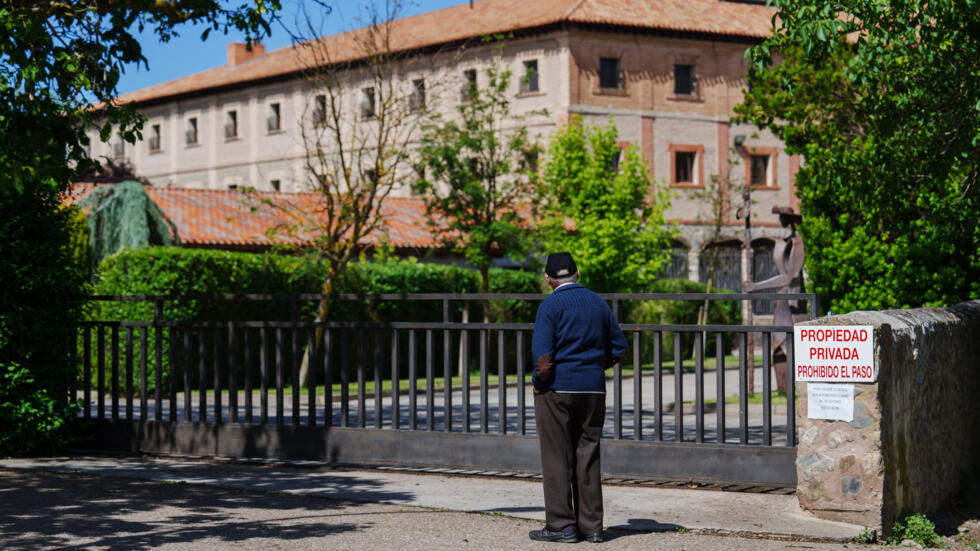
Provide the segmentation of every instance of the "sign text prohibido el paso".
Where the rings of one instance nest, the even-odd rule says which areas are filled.
[[[874,382],[877,376],[874,359],[873,326],[795,326],[794,331],[794,339],[795,381],[842,382]]]

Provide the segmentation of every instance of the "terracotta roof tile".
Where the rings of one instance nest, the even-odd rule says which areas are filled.
[[[391,35],[393,51],[403,51],[445,44],[459,40],[564,22],[595,23],[689,32],[709,33],[737,37],[762,38],[769,34],[774,8],[758,4],[720,0],[478,0],[471,5],[463,4],[397,20],[393,24]],[[289,46],[237,65],[218,67],[120,96],[119,103],[141,103],[177,95],[297,73],[309,65],[309,48]],[[359,29],[318,39],[335,62],[351,61],[363,57],[356,38],[366,31]]]
[[[321,197],[317,193],[282,193],[266,192],[250,194],[251,199],[240,191],[149,187],[145,188],[148,195],[164,212],[176,226],[181,242],[186,246],[220,248],[265,248],[278,244],[309,245],[312,235],[306,234],[288,235],[284,232],[267,233],[288,222],[288,217],[279,210],[260,203],[258,199],[267,199],[282,204],[289,203],[309,213],[316,212]],[[393,197],[386,200],[382,209],[386,235],[372,234],[363,241],[367,244],[376,244],[384,236],[396,248],[432,248],[437,246],[436,237],[424,227],[425,209],[422,199]],[[89,184],[75,184],[69,202],[78,201],[95,188]]]

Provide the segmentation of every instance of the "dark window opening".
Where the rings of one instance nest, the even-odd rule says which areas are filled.
[[[237,111],[231,110],[226,113],[225,134],[226,139],[238,138],[238,130]]]
[[[477,71],[474,69],[469,69],[464,71],[464,82],[461,91],[461,102],[467,102],[476,97],[478,88],[477,85]]]
[[[677,184],[694,184],[695,165],[697,154],[696,152],[675,152],[675,167],[674,182]]]
[[[753,245],[752,282],[759,282],[778,275],[773,256],[774,244],[766,241],[762,241]],[[752,310],[754,314],[763,315],[771,315],[774,311],[775,302],[771,301],[756,300],[758,301],[752,301]],[[765,290],[764,292],[772,292],[775,290]]]
[[[706,284],[711,278],[713,290],[727,290],[741,293],[742,286],[741,267],[741,247],[739,242],[730,242],[714,245],[709,245],[701,254],[699,260],[699,281]]]
[[[267,119],[267,130],[270,132],[278,132],[281,128],[280,103],[271,103],[269,106],[269,113]]]
[[[424,111],[426,106],[426,98],[425,83],[423,79],[417,79],[413,81],[412,95],[410,97],[410,109],[415,112]]]
[[[151,126],[151,134],[149,140],[149,147],[150,151],[155,152],[159,152],[161,149],[161,132],[159,124],[155,124]]]
[[[622,89],[623,77],[619,58],[611,58],[601,57],[599,60],[599,87],[606,89]]]
[[[539,91],[538,66],[537,59],[523,62],[524,68],[524,75],[521,80],[520,85],[520,92],[523,93],[535,92]]]
[[[371,87],[362,89],[361,117],[365,119],[375,117],[376,114],[375,109],[375,92],[374,88]]]
[[[695,89],[695,73],[693,65],[685,64],[674,64],[674,93],[678,95],[690,95],[694,93]]]
[[[750,185],[753,186],[764,187],[769,186],[768,173],[770,155],[750,155]]]
[[[313,117],[314,122],[320,124],[325,124],[327,115],[326,110],[327,104],[325,95],[317,95],[315,98],[315,107]]]
[[[270,180],[270,184],[273,190],[278,192],[281,188],[281,180],[277,179]]]
[[[198,143],[198,123],[197,118],[192,117],[187,120],[187,127],[185,135],[186,144],[191,145]]]

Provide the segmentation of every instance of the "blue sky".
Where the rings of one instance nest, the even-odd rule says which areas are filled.
[[[204,28],[189,26],[180,28],[180,36],[162,44],[151,31],[138,34],[149,68],[130,66],[120,80],[119,93],[123,94],[225,64],[227,43],[243,41],[243,36],[236,33],[223,34],[212,32],[207,41],[203,42],[199,39]],[[361,26],[363,8],[372,2],[368,0],[320,0],[332,8],[331,13],[322,17],[323,34],[332,34]],[[307,10],[320,9],[316,2],[301,0],[283,0],[282,23],[275,26],[270,37],[263,40],[268,51],[290,45],[290,34],[281,25],[294,26],[301,7],[306,6]],[[400,14],[406,16],[427,12],[454,5],[468,3],[469,0],[402,0]],[[384,5],[383,0],[376,0],[376,4]]]

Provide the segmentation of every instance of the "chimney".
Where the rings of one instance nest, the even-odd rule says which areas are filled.
[[[227,61],[229,66],[234,66],[265,55],[265,48],[263,44],[253,43],[249,49],[248,45],[244,43],[229,43],[227,49]]]

